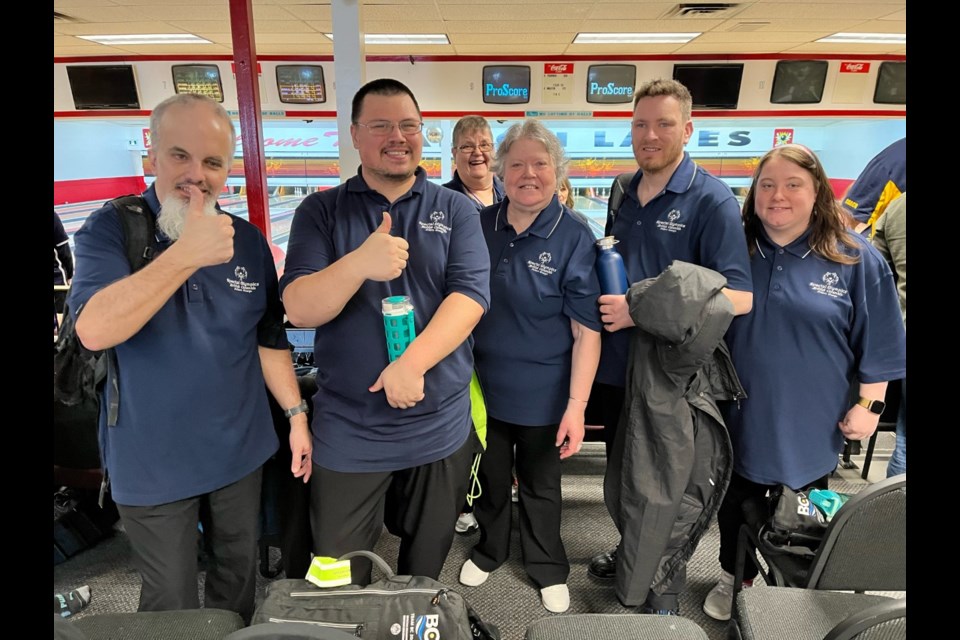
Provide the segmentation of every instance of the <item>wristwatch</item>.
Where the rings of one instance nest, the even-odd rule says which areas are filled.
[[[872,413],[879,415],[881,415],[885,408],[885,403],[880,400],[872,400],[864,397],[860,397],[857,404],[865,408]]]
[[[289,419],[296,415],[308,412],[308,406],[306,400],[302,399],[299,404],[291,408],[284,411],[284,416]]]

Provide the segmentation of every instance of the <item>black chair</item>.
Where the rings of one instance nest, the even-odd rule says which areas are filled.
[[[108,613],[83,616],[68,622],[69,628],[73,635],[66,637],[90,640],[223,640],[227,635],[245,627],[242,618],[235,612],[216,609],[196,609],[193,610],[122,613]],[[78,630],[83,636],[76,635]]]
[[[811,560],[783,553],[760,539],[757,529],[749,525],[741,526],[738,542],[736,574],[734,580],[735,590],[742,584],[744,562],[750,560],[758,567],[767,585],[862,592],[868,590],[899,591],[906,590],[906,473],[875,483],[849,499],[833,518],[815,555]],[[766,573],[757,561],[755,551],[759,551],[769,569]]]
[[[580,614],[545,617],[535,621],[528,626],[525,635],[525,640],[623,640],[708,640],[708,636],[702,628],[691,620],[677,616],[643,615],[629,614]]]
[[[875,483],[851,498],[834,516],[815,555],[809,560],[778,551],[760,538],[757,531],[747,524],[741,527],[738,545],[736,574],[734,578],[735,598],[730,635],[747,640],[764,638],[823,639],[826,633],[837,631],[836,639],[861,636],[840,634],[861,633],[875,621],[895,627],[892,618],[903,618],[902,625],[905,633],[905,600],[901,612],[886,619],[887,608],[877,614],[869,609],[882,605],[899,612],[901,605],[890,604],[891,599],[883,596],[865,595],[865,591],[906,591],[906,478],[905,474]],[[756,564],[769,587],[758,587],[740,591],[745,563],[748,559]],[[758,550],[769,569],[765,573],[755,554]],[[835,593],[849,590],[856,593]]]
[[[730,636],[738,640],[906,640],[906,598],[895,599],[882,596],[780,587],[772,588],[756,587],[741,592],[737,598],[738,617],[731,623]]]

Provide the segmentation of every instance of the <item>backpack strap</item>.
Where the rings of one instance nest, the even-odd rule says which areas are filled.
[[[615,178],[611,186],[610,195],[608,199],[607,218],[605,228],[605,235],[610,236],[613,224],[625,194],[633,177],[636,172],[627,172],[619,175]]]
[[[133,273],[147,265],[157,254],[156,231],[156,221],[144,198],[138,195],[127,195],[109,201],[118,212],[123,227],[127,256]]]
[[[144,268],[157,254],[156,229],[156,221],[144,198],[138,195],[126,195],[109,201],[117,211],[123,228],[126,252],[132,273]],[[108,349],[98,364],[98,377],[106,378],[105,384],[110,385],[109,403],[107,409],[107,426],[113,426],[117,424],[119,405],[119,393],[116,356],[113,349]]]

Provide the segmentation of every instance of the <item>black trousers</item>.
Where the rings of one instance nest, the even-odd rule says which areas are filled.
[[[466,493],[473,456],[481,447],[473,428],[460,449],[446,458],[433,463],[396,471],[353,473],[333,471],[314,464],[311,480],[311,501],[310,516],[315,555],[335,558],[352,551],[374,549],[384,526],[401,540],[397,568],[399,574],[438,578],[453,541],[454,527]],[[371,562],[364,558],[352,558],[351,577],[354,584],[365,585],[371,582]]]
[[[766,493],[780,485],[758,484],[743,477],[734,472],[718,513],[718,522],[720,534],[719,558],[722,570],[735,575],[737,546],[740,528],[746,521],[743,510],[744,504],[750,501],[763,500]],[[821,489],[828,489],[828,474],[798,489],[805,489],[812,486]],[[744,568],[744,580],[753,580],[758,573],[756,566],[749,561]]]
[[[603,438],[608,459],[616,434],[621,413],[622,413],[626,390],[622,387],[618,387],[601,383],[593,383],[586,413],[587,424],[602,424],[604,428]]]
[[[561,468],[558,448],[555,444],[558,424],[539,427],[520,426],[488,417],[487,432],[487,448],[481,459],[479,473],[482,493],[475,503],[475,512],[482,536],[471,554],[472,561],[483,571],[493,571],[503,564],[509,557],[512,512],[511,493],[514,450],[516,445],[516,468],[519,485],[519,527],[523,566],[530,577],[539,588],[565,583],[569,573],[569,564],[560,535],[561,513]]]
[[[153,506],[133,506],[117,505],[124,528],[132,546],[135,565],[143,578],[138,611],[155,611],[199,608],[198,583],[198,525],[202,516],[204,524],[204,535],[210,555],[205,581],[204,607],[236,611],[248,624],[254,612],[262,468],[239,480],[213,492],[170,503]]]

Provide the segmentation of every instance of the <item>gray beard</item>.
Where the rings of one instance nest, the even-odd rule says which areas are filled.
[[[189,200],[185,200],[176,194],[169,194],[161,204],[161,209],[157,221],[158,229],[164,233],[171,241],[177,240],[181,235],[184,227],[186,214],[189,208]],[[204,215],[217,215],[214,201],[204,199]]]

